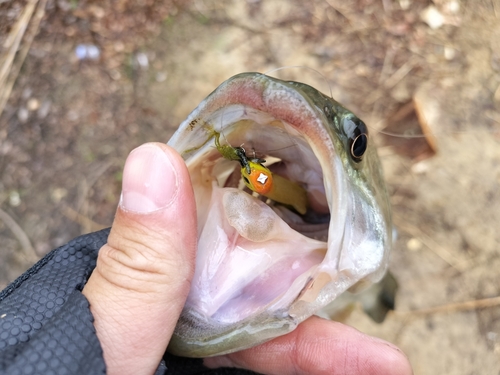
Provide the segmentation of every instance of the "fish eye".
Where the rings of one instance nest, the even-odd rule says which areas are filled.
[[[349,146],[350,154],[352,158],[355,162],[360,162],[363,156],[366,151],[368,144],[368,130],[366,125],[360,120],[356,118],[349,118],[344,120],[344,131],[348,138],[348,142]]]
[[[358,135],[355,139],[351,141],[351,146],[350,150],[353,160],[358,162],[361,161],[362,157],[365,152],[367,148],[368,142],[368,137],[366,133],[363,133]]]

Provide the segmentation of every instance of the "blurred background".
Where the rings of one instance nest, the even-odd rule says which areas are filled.
[[[74,0],[0,0],[0,290],[47,252],[81,234],[111,226],[120,191],[121,173],[125,158],[132,149],[147,141],[166,142],[179,124],[200,101],[228,77],[244,71],[272,72],[274,76],[306,82],[341,102],[367,123],[379,147],[394,213],[394,221],[398,235],[389,265],[399,284],[395,309],[380,326],[372,321],[357,307],[347,319],[348,324],[397,344],[409,357],[416,374],[500,374],[500,0],[290,0],[96,1]]]

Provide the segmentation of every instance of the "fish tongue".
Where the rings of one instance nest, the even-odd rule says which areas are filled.
[[[298,293],[311,269],[323,260],[325,243],[308,238],[293,230],[267,205],[254,197],[240,190],[214,186],[207,220],[203,228],[199,239],[196,269],[186,307],[195,309],[200,314],[223,323],[234,323],[262,310],[270,303],[287,292],[292,286],[296,287]]]

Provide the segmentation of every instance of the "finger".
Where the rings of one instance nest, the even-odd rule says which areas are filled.
[[[193,271],[196,248],[196,215],[194,198],[188,171],[182,159],[174,150],[163,144],[146,144],[131,152],[125,164],[121,199],[107,243],[100,250],[95,269],[83,291],[90,303],[95,320],[94,324],[102,346],[109,374],[120,373],[153,373],[160,362],[189,291]]]
[[[260,373],[271,374],[321,374],[338,375],[353,374],[360,375],[364,374],[377,375],[412,375],[412,370],[407,358],[398,348],[387,342],[364,334],[349,326],[315,317],[311,317],[291,333],[250,349],[218,357],[206,358],[203,363],[209,367],[236,367],[249,369]]]

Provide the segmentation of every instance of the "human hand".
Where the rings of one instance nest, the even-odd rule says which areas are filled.
[[[160,363],[188,294],[195,263],[197,230],[195,201],[188,171],[181,157],[167,145],[149,143],[132,151],[125,164],[122,195],[108,241],[99,252],[96,267],[82,292],[90,302],[97,334],[102,346],[108,374],[152,374]],[[254,348],[227,355],[204,359],[207,367],[238,367],[269,374],[301,373],[332,374],[393,374],[404,375],[412,373],[408,360],[400,350],[385,341],[367,336],[348,326],[314,317],[302,323],[295,331]]]

